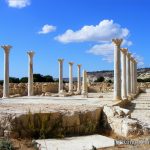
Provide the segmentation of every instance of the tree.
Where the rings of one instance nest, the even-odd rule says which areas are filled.
[[[54,82],[54,80],[52,76],[48,75],[44,76],[44,81],[42,82]]]
[[[12,83],[20,83],[20,82],[19,78],[11,77],[9,77],[9,82]]]
[[[34,82],[44,82],[44,79],[43,75],[39,74],[33,74],[33,78]]]
[[[28,81],[28,77],[22,77],[20,80],[21,83],[27,83]]]
[[[97,78],[98,79],[94,81],[96,82],[102,82],[106,79],[104,77],[101,77]]]

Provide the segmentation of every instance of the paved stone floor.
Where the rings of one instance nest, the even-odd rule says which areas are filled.
[[[131,106],[130,104],[127,108],[131,110],[132,111],[131,116],[133,118],[137,118],[141,123],[143,125],[146,127],[150,128],[150,89],[148,89],[147,88],[146,93],[141,93],[138,97],[138,98],[132,101]]]
[[[90,135],[92,136],[87,136],[73,137],[61,139],[55,139],[39,140],[35,141],[40,144],[41,144],[41,150],[91,150],[93,146],[97,148],[108,147],[114,146],[114,139],[110,138],[100,135]]]
[[[112,99],[112,94],[114,93],[89,93],[88,98],[82,98],[82,96],[81,95],[68,97],[49,97],[43,96],[45,97],[37,96],[33,96],[29,97],[27,96],[23,97],[19,97],[6,99],[0,99],[0,113],[16,113],[20,114],[24,113],[29,112],[29,110],[33,112],[50,112],[63,111],[61,112],[68,111],[76,111],[76,110],[80,111],[93,110],[97,108],[101,107],[105,105],[112,105],[114,101]],[[103,96],[103,98],[99,98],[99,96]]]

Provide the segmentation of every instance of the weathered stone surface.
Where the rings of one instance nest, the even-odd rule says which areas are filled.
[[[115,107],[109,106],[111,107],[105,106],[104,107],[103,111],[105,118],[104,116],[105,120],[106,126],[109,126],[110,130],[118,135],[126,137],[133,136],[137,136],[141,130],[139,127],[139,125],[138,120],[135,120],[130,118],[131,112],[129,110],[121,108],[118,106],[113,106]]]

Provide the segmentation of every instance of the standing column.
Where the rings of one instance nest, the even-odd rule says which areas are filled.
[[[121,39],[112,39],[112,41],[114,45],[114,100],[121,100],[121,68],[120,64],[121,66],[120,61],[120,46],[123,40]]]
[[[134,71],[133,64],[133,57],[131,57],[130,60],[130,66],[131,80],[131,93],[132,97],[134,93],[134,74],[133,69]]]
[[[121,59],[122,57],[122,64],[121,62],[122,66],[122,76],[121,74],[122,78],[122,99],[125,100],[127,99],[127,90],[126,77],[126,58],[127,52],[128,50],[124,48],[121,49],[122,55]]]
[[[60,94],[63,93],[63,63],[64,59],[58,59],[59,67],[59,92]]]
[[[81,65],[79,64],[77,65],[78,71],[78,78],[77,89],[77,93],[80,94],[81,94]]]
[[[85,70],[83,70],[83,74],[82,85],[82,93],[83,97],[87,97],[88,96],[87,93],[87,74]]]
[[[132,66],[133,72],[132,70],[133,74],[133,80],[132,78],[133,82],[133,96],[137,95],[136,94],[135,79],[135,59],[133,58],[132,62]]]
[[[28,96],[33,96],[33,57],[35,53],[33,51],[29,51],[28,53],[27,51],[28,57]]]
[[[134,65],[135,65],[134,69],[135,68],[134,72],[135,70],[135,91],[137,95],[137,63],[136,59]]]
[[[126,74],[127,72],[127,95],[130,99],[131,95],[131,73],[130,69],[131,71],[130,67],[130,63],[131,53],[127,53],[126,61],[127,69]]]
[[[69,62],[69,93],[72,94],[73,94],[73,67],[72,69],[73,65],[73,62]]]
[[[5,46],[1,46],[4,50],[4,76],[3,91],[3,98],[9,98],[9,55],[10,49],[13,47],[9,45],[3,45]]]

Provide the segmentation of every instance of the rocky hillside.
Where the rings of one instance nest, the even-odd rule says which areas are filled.
[[[113,70],[102,70],[104,71],[99,71],[87,72],[88,74],[88,78],[90,81],[94,81],[98,79],[97,78],[101,77],[105,77],[106,80],[113,80],[114,73]],[[140,68],[137,70],[138,74],[138,79],[146,79],[150,78],[150,68]]]

